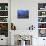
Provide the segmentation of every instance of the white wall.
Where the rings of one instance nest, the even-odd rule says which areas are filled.
[[[16,29],[19,30],[27,30],[27,28],[33,24],[36,26],[35,22],[36,24],[37,22],[37,15],[36,17],[37,13],[36,14],[37,10],[36,12],[37,8],[37,2],[31,0],[25,1],[27,0],[20,1],[22,0],[17,1],[19,0],[12,0],[11,3],[11,17],[12,15],[11,19],[12,21],[10,22],[12,22],[16,25]],[[17,10],[19,10],[20,9],[25,9],[29,10],[29,19],[18,19],[17,16]],[[34,4],[34,5],[33,6],[33,4]],[[35,20],[35,18],[36,18],[36,19]]]
[[[33,46],[41,46],[40,43],[44,44],[43,43],[43,40],[40,40],[43,38],[38,38],[38,29],[37,31],[38,23],[38,17],[37,19],[38,15],[38,3],[46,3],[46,0],[11,0],[11,22],[15,24],[16,26],[16,30],[17,28],[16,32],[18,29],[18,32],[21,32],[19,30],[27,30],[30,25],[31,27],[32,23],[35,27],[35,31],[34,29],[33,33],[34,31],[33,36],[34,36],[33,41]],[[29,19],[18,19],[17,16],[17,10],[19,10],[20,9],[28,9],[29,11]],[[38,43],[39,43],[39,44],[38,45]]]
[[[11,0],[11,22],[12,22],[16,25],[16,29],[19,30],[27,30],[27,28],[33,24],[35,27],[36,30],[38,26],[37,22],[38,24],[38,17],[37,19],[38,15],[37,17],[38,13],[38,3],[42,2],[41,3],[43,2],[44,4],[46,1],[46,0],[38,0],[40,1],[36,0]],[[29,10],[29,19],[18,19],[17,16],[17,10],[19,10],[20,9],[25,9]]]
[[[13,22],[16,26],[17,30],[15,31],[19,32],[21,31],[19,30],[24,30],[22,31],[21,32],[22,32],[26,30],[27,30],[30,25],[31,27],[32,23],[35,27],[35,33],[34,31],[33,35],[38,36],[37,33],[38,35],[37,31],[38,33],[37,29],[38,25],[37,27],[37,11],[38,7],[37,0],[33,1],[34,0],[27,0],[29,1],[25,0],[18,0],[20,1],[16,0],[11,0],[11,22]],[[18,19],[17,16],[17,10],[19,10],[20,9],[28,9],[29,11],[29,19]],[[37,44],[37,42],[35,43],[34,41],[33,44]],[[35,38],[32,40],[35,41]],[[25,34],[27,33],[26,31]],[[29,31],[30,30],[28,30],[28,31]],[[29,34],[30,34],[30,33],[29,32]],[[37,41],[37,40],[36,39],[36,41]]]

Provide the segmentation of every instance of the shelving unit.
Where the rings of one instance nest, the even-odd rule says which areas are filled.
[[[8,37],[8,3],[0,3],[0,28],[1,32],[0,30],[0,35],[5,35],[5,37]]]
[[[46,29],[46,28],[37,28],[40,29]]]
[[[46,11],[46,10],[37,10],[40,11]]]
[[[9,11],[7,10],[0,10],[1,11]]]
[[[38,3],[38,27],[39,37],[46,37],[46,3]],[[44,33],[43,34],[43,32],[44,32]]]

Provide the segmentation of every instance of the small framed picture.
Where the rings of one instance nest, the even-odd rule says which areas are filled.
[[[20,19],[29,18],[29,10],[17,10],[17,17]]]

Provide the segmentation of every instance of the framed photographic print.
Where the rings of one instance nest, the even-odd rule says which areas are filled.
[[[17,17],[20,19],[25,18],[29,18],[29,10],[17,10]]]

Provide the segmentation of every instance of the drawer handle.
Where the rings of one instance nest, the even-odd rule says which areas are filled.
[[[3,40],[2,38],[1,40]]]
[[[43,40],[45,40],[44,38]]]

